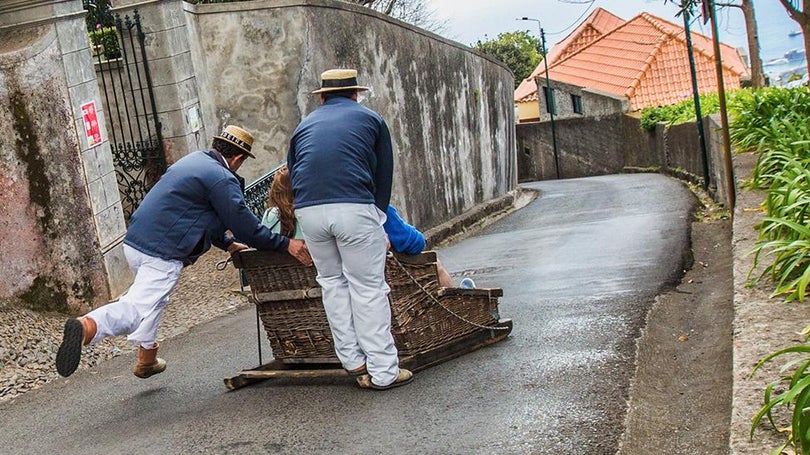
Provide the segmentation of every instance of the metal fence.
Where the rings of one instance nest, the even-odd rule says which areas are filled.
[[[245,197],[247,205],[256,216],[260,218],[262,217],[266,208],[266,201],[273,178],[277,170],[285,165],[281,164],[248,185],[245,189]]]

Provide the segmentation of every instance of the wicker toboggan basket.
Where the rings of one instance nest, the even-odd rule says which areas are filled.
[[[484,327],[498,324],[498,297],[502,296],[502,289],[441,289],[438,284],[435,252],[427,252],[416,256],[394,255],[389,257],[386,266],[386,279],[391,289],[389,296],[392,314],[392,333],[401,358],[422,354]],[[285,253],[248,250],[234,254],[234,265],[244,272],[275,358],[288,363],[312,363],[337,362],[331,333],[321,299],[321,290],[315,279],[316,271],[314,267],[305,267]]]

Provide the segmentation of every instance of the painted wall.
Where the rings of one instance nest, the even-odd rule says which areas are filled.
[[[65,17],[57,21],[37,21],[39,12],[51,17],[55,11],[38,9],[29,17],[33,22],[16,27],[5,24],[0,25],[0,130],[5,131],[0,140],[0,194],[4,195],[0,209],[0,249],[3,253],[0,281],[0,297],[18,296],[32,308],[43,310],[64,310],[88,307],[109,297],[108,283],[105,276],[107,261],[116,262],[110,247],[114,239],[99,235],[99,224],[110,223],[109,233],[121,217],[109,212],[104,196],[106,187],[118,195],[114,174],[100,172],[100,164],[90,158],[97,148],[88,147],[81,121],[80,103],[93,99],[92,83],[92,65],[89,74],[70,64],[91,56],[84,41],[71,39],[75,30],[83,30],[80,1],[59,10]],[[95,167],[95,176],[88,181],[86,166]],[[97,186],[95,191],[88,190],[91,183]]]
[[[527,102],[516,102],[515,104],[517,112],[517,117],[521,123],[535,122],[539,120],[539,104],[538,100],[534,100]]]
[[[365,8],[329,0],[259,1],[203,5],[184,4],[204,120],[209,131],[217,131],[226,123],[242,125],[254,133],[257,160],[249,161],[240,171],[250,182],[286,159],[289,136],[300,120],[319,106],[319,98],[308,93],[319,87],[321,71],[337,67],[357,68],[360,82],[374,89],[365,96],[364,104],[380,113],[387,121],[392,134],[395,156],[394,202],[418,228],[428,229],[479,204],[504,194],[515,187],[513,75],[505,66],[470,49]]]

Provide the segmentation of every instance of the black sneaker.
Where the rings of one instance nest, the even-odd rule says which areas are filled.
[[[74,373],[78,366],[80,361],[84,336],[83,324],[77,319],[73,318],[66,321],[64,329],[63,339],[56,356],[56,365],[58,373],[63,377],[67,377]]]

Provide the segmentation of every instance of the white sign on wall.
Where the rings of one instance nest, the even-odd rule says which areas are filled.
[[[200,114],[198,106],[193,106],[188,109],[188,121],[191,132],[197,132],[201,130],[201,125]]]

